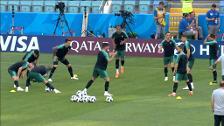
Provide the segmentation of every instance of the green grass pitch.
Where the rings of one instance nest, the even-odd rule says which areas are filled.
[[[54,81],[53,85],[60,90],[63,94],[44,93],[44,86],[41,84],[33,83],[28,93],[23,92],[9,93],[13,86],[7,71],[8,66],[22,58],[23,54],[19,53],[1,53],[1,88],[0,92],[1,96],[1,122],[2,126],[209,126],[213,125],[213,115],[210,108],[210,101],[212,90],[219,86],[209,86],[208,82],[212,79],[212,75],[208,68],[208,60],[197,59],[195,63],[193,74],[196,89],[193,96],[189,97],[187,91],[183,91],[182,88],[186,85],[182,82],[179,86],[177,94],[182,96],[183,100],[176,100],[175,98],[166,96],[171,92],[172,87],[171,74],[169,70],[170,79],[167,83],[163,81],[163,75],[162,58],[147,58],[127,57],[126,62],[126,72],[119,79],[115,79],[114,60],[109,66],[108,71],[111,78],[110,91],[114,96],[114,103],[106,103],[103,95],[104,83],[102,79],[97,79],[89,91],[89,95],[95,95],[97,99],[97,103],[73,103],[69,101],[71,95],[76,91],[84,88],[86,82],[90,79],[94,65],[96,60],[96,56],[66,56],[72,64],[74,70],[78,73],[80,80],[76,81],[70,79],[67,68],[61,64],[56,71],[53,79]],[[52,56],[49,54],[40,54],[40,64],[51,64],[51,60]],[[20,81],[20,86],[25,87],[25,79]],[[218,68],[220,80],[220,65]]]

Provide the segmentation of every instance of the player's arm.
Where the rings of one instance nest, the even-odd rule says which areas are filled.
[[[161,52],[163,48],[164,41],[162,41],[158,46],[159,48],[160,53]]]
[[[127,35],[125,32],[122,32],[124,36],[124,40],[120,43],[123,44],[125,44],[127,41],[128,36]]]
[[[115,57],[117,52],[113,52],[115,51],[109,53],[110,57],[109,59],[108,57],[108,62],[111,62],[114,58]]]
[[[184,46],[186,46],[187,55],[186,53],[188,60],[190,56],[190,44],[188,43]]]
[[[178,66],[178,65],[180,58],[178,54],[177,57],[177,58],[175,62],[174,69],[174,73],[176,73]]]

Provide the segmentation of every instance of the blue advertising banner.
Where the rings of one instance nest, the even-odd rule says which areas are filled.
[[[66,37],[56,36],[38,36],[22,35],[16,36],[18,35],[0,35],[0,51],[3,52],[24,52],[29,51],[33,49],[39,49],[41,53],[51,53],[54,46],[64,43]],[[163,53],[159,49],[159,45],[162,40],[151,40],[153,39],[148,40],[138,39],[129,39],[127,43],[126,44],[126,55],[131,56],[153,57],[161,57]],[[100,44],[103,42],[107,42],[111,43],[112,49],[113,47],[112,40],[107,38],[84,37],[74,37],[74,39],[70,53],[70,54],[79,55],[95,55],[101,49]],[[203,41],[198,40],[196,41],[192,41],[190,42],[193,48],[194,49],[193,54],[196,58],[208,58],[209,52],[209,46],[205,45],[203,45]],[[223,40],[217,43],[220,45],[220,54],[224,54],[224,48],[223,44]]]

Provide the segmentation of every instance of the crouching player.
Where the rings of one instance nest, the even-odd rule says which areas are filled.
[[[217,84],[217,74],[215,62],[217,60],[218,56],[218,51],[219,49],[218,44],[216,40],[216,36],[214,34],[210,34],[210,36],[209,34],[205,40],[204,39],[204,44],[207,45],[209,45],[209,59],[210,67],[208,67],[212,70],[213,76],[213,81],[209,83],[211,84],[209,85],[216,84]]]
[[[48,80],[45,79],[44,76],[47,76],[48,71],[52,70],[51,69],[50,67],[46,67],[42,65],[41,66],[37,66],[32,69],[28,74],[26,82],[26,85],[25,92],[28,92],[29,91],[30,81],[41,82],[45,84],[47,88],[48,87],[51,90],[55,92],[53,93],[61,93],[61,92],[53,87],[48,81]]]
[[[109,83],[110,79],[106,70],[108,65],[108,62],[113,61],[111,60],[115,57],[116,53],[112,52],[111,54],[110,52],[111,58],[109,58],[109,55],[107,51],[109,50],[109,43],[102,43],[102,49],[98,54],[97,59],[93,72],[92,79],[90,80],[89,81],[86,86],[84,90],[82,91],[87,94],[87,91],[93,83],[98,76],[99,76],[105,80],[105,89],[104,96],[111,96],[112,98],[112,94],[111,94],[108,92],[109,88]]]
[[[187,64],[188,62],[187,57],[183,52],[184,44],[179,44],[181,45],[177,45],[177,47],[176,47],[179,54],[178,54],[176,62],[174,71],[175,71],[176,74],[174,83],[173,87],[173,91],[170,95],[169,93],[169,96],[176,96],[176,93],[178,86],[179,81],[183,81],[182,80],[186,81],[186,83],[190,91],[189,90],[189,95],[192,96],[193,94],[192,88],[190,83],[188,79],[187,72]]]
[[[9,73],[11,77],[14,82],[14,86],[17,90],[18,91],[24,91],[24,89],[19,86],[19,82],[18,82],[20,78],[24,76],[27,70],[28,66],[28,62],[22,61],[20,62],[18,62],[12,65],[8,68],[8,73]]]
[[[64,44],[57,46],[53,48],[53,67],[50,73],[48,81],[52,82],[52,79],[51,79],[55,71],[58,66],[58,62],[60,61],[62,63],[67,66],[69,74],[70,74],[72,80],[78,80],[78,78],[76,74],[73,74],[73,70],[71,65],[67,59],[65,57],[70,49],[71,49],[72,38],[67,38],[69,39],[66,39]]]
[[[39,56],[39,50],[33,50],[31,51],[26,53],[22,59],[24,61],[29,62],[27,63],[32,63],[34,67],[36,64],[37,64]]]

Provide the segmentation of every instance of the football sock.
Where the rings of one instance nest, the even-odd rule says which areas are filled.
[[[174,82],[173,88],[173,92],[176,93],[178,87],[178,83],[176,82]]]
[[[121,60],[121,66],[124,66],[125,61],[123,60]]]
[[[49,77],[50,78],[52,78],[54,71],[55,73],[56,67],[53,67],[51,70]]]
[[[109,81],[106,81],[105,84],[105,91],[108,91],[109,87]]]
[[[56,89],[48,82],[47,84],[46,82],[46,86],[52,90]]]
[[[116,59],[115,63],[116,69],[119,69],[119,59]]]
[[[19,87],[18,81],[16,81],[18,80],[14,81],[15,86],[18,87]]]
[[[174,71],[174,67],[171,68],[173,74]]]
[[[187,75],[190,83],[194,82],[193,81],[193,79],[191,73],[188,73]]]
[[[87,84],[85,88],[87,89],[92,85],[94,81],[92,80],[90,80]]]
[[[215,69],[213,72],[213,81],[217,81],[217,71]]]
[[[71,77],[73,77],[73,70],[71,66],[69,66],[68,69],[68,71]]]
[[[188,80],[187,85],[190,91],[192,91],[192,87],[190,83],[190,80],[189,82]]]
[[[26,87],[29,87],[30,85],[30,79],[27,79],[26,82]]]
[[[168,71],[167,67],[164,67],[164,72],[166,78],[167,76]]]

